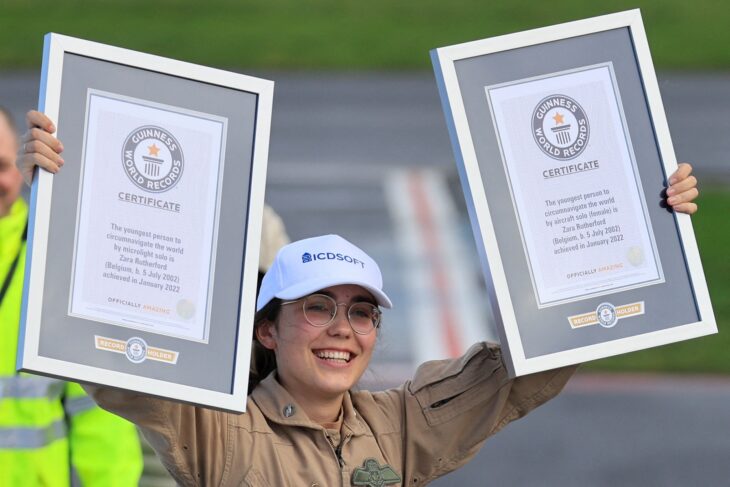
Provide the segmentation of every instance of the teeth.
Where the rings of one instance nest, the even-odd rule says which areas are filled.
[[[342,360],[346,362],[350,360],[350,352],[338,351],[321,350],[316,352],[316,354],[319,358],[326,359]]]

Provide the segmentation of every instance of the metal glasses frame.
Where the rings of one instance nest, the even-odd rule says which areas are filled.
[[[337,314],[336,309],[340,306],[347,306],[347,316],[348,322],[354,333],[361,335],[367,335],[380,326],[382,317],[382,314],[378,306],[371,303],[361,301],[353,303],[348,306],[347,303],[337,303],[335,299],[328,295],[315,293],[290,301],[283,301],[279,304],[284,305],[294,304],[301,301],[302,303],[302,311],[307,322],[312,326],[319,328],[327,327],[333,323]],[[329,321],[323,324],[316,324],[311,321],[307,315],[305,308],[305,300],[311,297],[322,297],[329,300],[335,304],[335,312],[331,317]],[[350,312],[355,305],[370,304],[377,313],[377,320],[373,324],[371,329],[364,333],[358,330],[354,327],[350,316]]]

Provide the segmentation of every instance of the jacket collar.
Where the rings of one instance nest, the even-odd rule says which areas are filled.
[[[303,427],[322,431],[322,426],[312,421],[285,388],[280,385],[276,378],[276,371],[274,371],[257,385],[251,394],[253,400],[268,420],[283,425]],[[364,426],[352,403],[350,392],[344,394],[343,405],[343,432],[348,430],[355,436],[366,434],[367,430]]]

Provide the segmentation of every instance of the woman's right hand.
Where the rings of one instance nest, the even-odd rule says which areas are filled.
[[[57,138],[52,135],[56,130],[55,125],[47,116],[40,112],[31,109],[26,115],[28,130],[21,138],[16,163],[26,183],[30,185],[32,181],[35,167],[37,166],[55,174],[59,171],[64,162],[60,155],[63,150],[63,145]]]

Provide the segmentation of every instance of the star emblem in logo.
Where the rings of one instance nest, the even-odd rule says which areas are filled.
[[[152,145],[147,147],[149,152],[149,155],[152,156],[157,157],[159,153],[160,149],[153,143]]]
[[[552,117],[555,121],[555,124],[558,125],[564,124],[564,117],[562,114],[558,113],[557,113]]]

